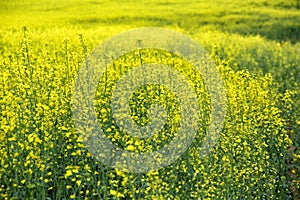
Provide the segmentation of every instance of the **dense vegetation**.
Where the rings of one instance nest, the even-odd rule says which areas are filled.
[[[269,199],[300,199],[300,81],[300,2],[295,0],[277,1],[249,0],[245,1],[225,0],[208,3],[204,1],[106,1],[57,1],[29,1],[7,0],[1,2],[0,55],[0,199],[7,199],[200,199]],[[144,26],[155,26],[169,28],[185,34],[194,39],[205,48],[217,65],[225,84],[228,101],[228,110],[221,138],[208,156],[201,158],[198,154],[206,127],[204,121],[197,134],[195,140],[185,153],[172,164],[164,168],[147,173],[135,174],[113,169],[96,160],[85,147],[74,125],[71,108],[72,88],[79,68],[87,56],[99,43],[116,34],[129,29]],[[147,103],[153,101],[172,108],[170,117],[177,115],[178,107],[175,98],[167,89],[152,85],[138,90],[132,98],[131,104],[133,117],[139,123],[147,123],[148,113],[143,113]],[[131,138],[114,125],[113,121],[101,119],[101,125],[112,142],[129,151],[143,151],[155,149],[172,139],[175,130],[165,129],[164,139],[158,137],[150,141]],[[121,65],[134,66],[149,59],[133,55],[132,59],[121,59],[107,71],[115,75],[114,80],[127,70]],[[104,92],[100,80],[97,101],[97,112],[111,113],[107,109],[113,82],[106,85],[110,90]],[[189,81],[194,84],[202,103],[209,101],[205,95],[200,98],[200,93],[205,92],[200,77],[192,76]],[[168,102],[157,99],[155,89],[172,99]],[[162,62],[166,63],[175,58],[161,52]],[[187,78],[191,67],[184,63],[179,66],[186,67],[184,72]]]

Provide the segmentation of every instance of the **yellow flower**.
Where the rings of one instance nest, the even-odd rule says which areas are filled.
[[[136,148],[132,145],[128,145],[127,150],[132,151],[136,150],[134,149]]]
[[[70,196],[71,199],[75,199],[76,198],[76,194],[74,194]]]
[[[74,170],[73,168],[72,171],[74,173],[78,173],[79,171],[80,166],[79,168],[79,166],[75,166]]]
[[[116,168],[115,170],[117,175],[120,176],[124,175],[124,172],[120,170],[119,170]]]
[[[67,170],[65,175],[63,176],[66,178],[67,178],[72,175],[72,170]]]
[[[76,183],[79,187],[81,184],[81,180],[77,180]]]
[[[116,190],[110,189],[110,194],[114,196],[116,196],[118,193]]]
[[[293,157],[296,159],[300,159],[300,153],[299,155],[295,154],[293,154]]]
[[[65,187],[68,189],[72,188],[72,186],[68,185]]]

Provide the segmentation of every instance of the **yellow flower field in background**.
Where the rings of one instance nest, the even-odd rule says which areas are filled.
[[[300,194],[300,139],[299,88],[300,72],[299,15],[299,5],[291,1],[272,3],[258,0],[251,2],[238,3],[240,7],[235,5],[234,1],[227,0],[221,4],[198,2],[184,8],[180,1],[158,2],[112,1],[75,1],[71,3],[54,1],[47,6],[47,1],[35,2],[5,2],[1,8],[4,14],[0,36],[0,199],[253,199],[298,199]],[[141,125],[149,123],[148,111],[150,103],[158,103],[169,109],[168,122],[161,133],[149,139],[138,139],[125,134],[111,119],[111,111],[109,107],[111,92],[116,80],[130,68],[148,60],[151,56],[181,71],[196,91],[202,110],[201,125],[192,144],[184,154],[172,164],[164,168],[146,173],[136,174],[110,168],[95,159],[87,149],[77,131],[72,118],[72,88],[79,68],[87,56],[99,43],[113,35],[139,26],[156,26],[170,28],[189,35],[205,48],[217,65],[225,84],[228,108],[225,122],[221,137],[208,156],[201,158],[199,152],[207,127],[209,111],[209,94],[201,77],[193,74],[192,66],[167,52],[155,51],[133,52],[117,60],[107,71],[112,78],[108,80],[99,80],[98,90],[95,96],[96,111],[107,118],[99,119],[100,125],[111,142],[120,147],[133,152],[150,152],[158,149],[169,142],[177,133],[180,108],[175,95],[166,88],[154,85],[139,88],[130,101],[132,119]],[[271,23],[280,24],[280,19],[287,26],[278,26],[277,32]],[[17,18],[14,10],[24,12],[24,18]],[[261,13],[266,22],[255,17],[255,13]],[[157,9],[151,12],[148,4],[155,5]],[[142,59],[139,53],[151,55]],[[144,11],[143,17],[137,8]],[[288,11],[290,18],[286,17]]]

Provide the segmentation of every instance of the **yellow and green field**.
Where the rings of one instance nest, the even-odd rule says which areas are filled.
[[[273,1],[257,0],[236,1],[238,0],[192,1],[169,0],[165,1],[110,0],[1,0],[0,8],[0,199],[221,199],[300,199],[300,16],[300,0],[277,0]],[[78,71],[84,64],[88,55],[102,42],[115,35],[131,29],[142,27],[162,27],[182,33],[197,41],[207,52],[215,63],[224,82],[227,100],[227,111],[221,136],[208,155],[204,157],[198,156],[209,123],[210,107],[210,95],[201,76],[196,74],[191,65],[170,53],[157,50],[143,49],[126,54],[107,68],[109,79],[100,79],[94,101],[99,124],[105,135],[113,144],[129,152],[152,152],[169,143],[176,135],[179,128],[180,108],[176,96],[166,88],[155,85],[142,86],[131,96],[130,105],[132,120],[141,125],[149,123],[149,109],[152,103],[161,105],[168,110],[167,123],[160,132],[151,138],[143,139],[132,137],[115,124],[110,107],[112,92],[115,83],[126,71],[143,63],[159,62],[169,65],[183,74],[196,92],[201,110],[200,126],[192,143],[176,161],[166,167],[145,173],[131,173],[107,166],[90,154],[85,145],[84,139],[75,126],[72,109],[72,100],[73,88]]]

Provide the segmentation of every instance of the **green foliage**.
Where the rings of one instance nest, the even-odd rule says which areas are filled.
[[[300,48],[299,43],[300,25],[299,1],[292,0],[282,1],[273,1],[257,0],[253,1],[221,0],[208,3],[207,1],[128,1],[83,1],[79,0],[69,1],[32,1],[7,0],[0,3],[0,135],[0,199],[100,199],[239,199],[243,198],[266,199],[297,199],[300,195],[300,120],[300,82]],[[187,34],[199,42],[210,54],[218,66],[226,85],[228,100],[228,112],[221,139],[207,157],[201,159],[198,155],[206,125],[202,126],[194,142],[185,154],[173,164],[165,168],[144,174],[132,174],[112,169],[98,162],[86,149],[74,126],[71,110],[72,87],[79,67],[91,50],[105,39],[117,33],[141,26],[157,26],[171,28]],[[151,85],[140,89],[131,99],[131,111],[134,119],[140,124],[147,123],[149,102],[160,102],[154,94],[156,90],[168,94],[167,89]],[[124,134],[118,134],[107,122],[106,127],[108,137],[118,145],[132,151],[143,151],[155,148],[172,138],[173,130],[168,132],[169,127],[165,127],[167,139],[155,138],[155,142],[133,140]],[[172,113],[169,117],[176,116],[177,112],[175,97],[170,94],[170,102],[162,102],[165,107],[170,106]],[[109,102],[109,94],[102,94],[105,101],[97,105],[99,113]],[[200,81],[194,77],[191,82]],[[152,95],[144,95],[149,90]]]

